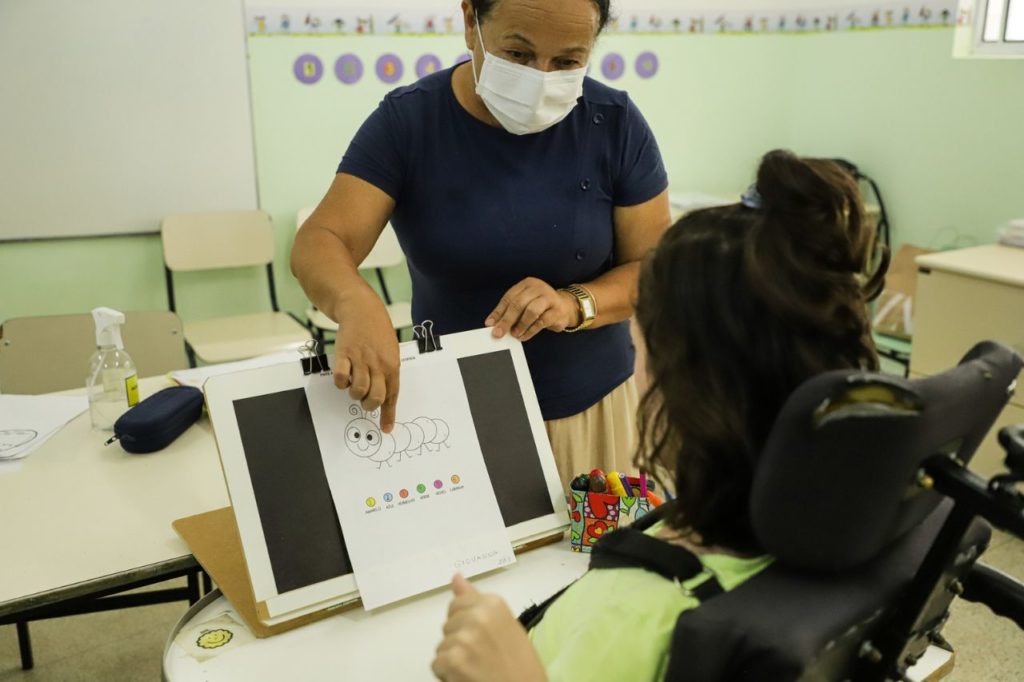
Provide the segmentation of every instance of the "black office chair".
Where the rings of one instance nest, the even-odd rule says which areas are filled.
[[[901,680],[930,644],[947,646],[940,633],[954,596],[980,602],[1024,627],[1024,584],[975,562],[989,544],[989,522],[1024,539],[1024,498],[1015,485],[1024,478],[1024,427],[1005,428],[1000,436],[1010,473],[985,482],[965,467],[1010,397],[1022,359],[1006,346],[988,342],[977,345],[956,368],[928,379],[911,380],[855,371],[834,371],[812,379],[795,391],[780,413],[757,467],[750,508],[755,534],[777,561],[747,582],[682,614],[676,624],[667,679],[692,681],[752,681]]]

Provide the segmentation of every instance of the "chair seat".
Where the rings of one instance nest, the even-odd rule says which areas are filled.
[[[268,312],[188,322],[184,326],[185,337],[198,358],[207,363],[218,363],[249,358],[299,347],[311,339],[310,331],[284,312]]]
[[[413,326],[411,307],[411,303],[407,302],[397,302],[390,305],[386,306],[393,326],[396,330],[411,327]]]
[[[900,355],[910,356],[912,347],[911,341],[904,339],[874,332],[873,338],[879,350],[887,350]]]
[[[411,304],[407,302],[397,302],[386,306],[393,328],[397,330],[413,326],[411,310]],[[306,311],[307,318],[315,328],[325,331],[337,332],[338,324],[332,320],[322,311],[317,308],[311,307]]]

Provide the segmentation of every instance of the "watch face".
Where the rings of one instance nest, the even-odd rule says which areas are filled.
[[[594,308],[594,304],[592,300],[587,298],[581,300],[581,305],[585,318],[591,318],[595,316]]]

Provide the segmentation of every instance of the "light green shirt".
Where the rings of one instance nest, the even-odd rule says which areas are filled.
[[[592,570],[587,573],[550,606],[540,623],[530,631],[530,638],[546,669],[549,682],[616,680],[635,682],[664,680],[671,640],[677,618],[682,611],[696,607],[699,601],[687,592],[708,578],[704,573],[679,585],[653,572],[638,568]],[[731,590],[769,565],[773,559],[766,555],[753,558],[741,558],[720,554],[705,554],[698,557],[705,569],[714,573],[724,590]],[[652,536],[663,524],[659,523],[645,532]]]

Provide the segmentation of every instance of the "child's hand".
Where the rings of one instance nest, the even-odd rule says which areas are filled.
[[[445,682],[547,682],[544,669],[524,629],[502,599],[496,595],[479,593],[462,575],[456,575],[451,584],[454,595],[443,630],[444,637],[438,648],[432,666],[433,674]]]

